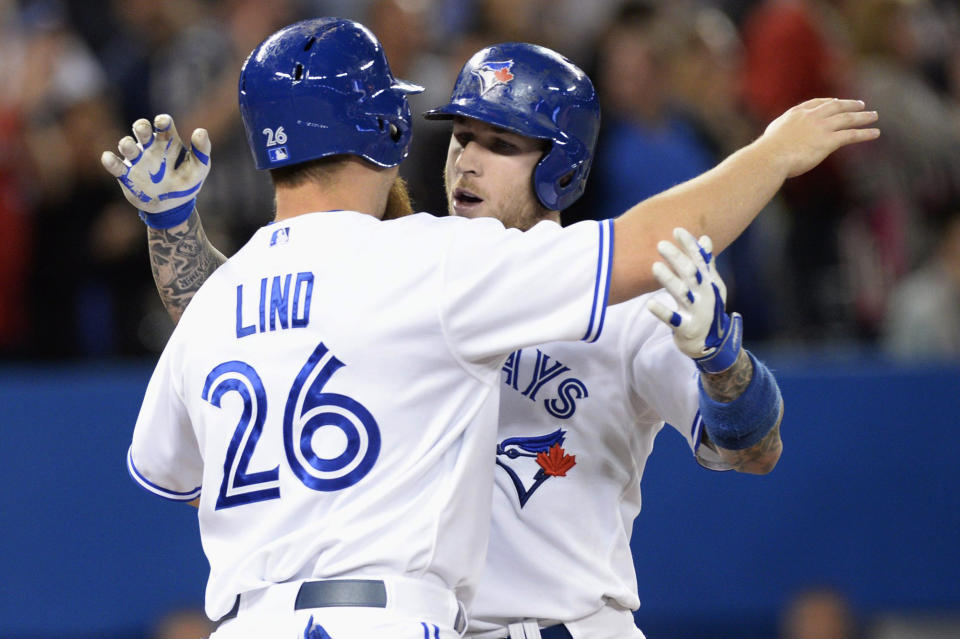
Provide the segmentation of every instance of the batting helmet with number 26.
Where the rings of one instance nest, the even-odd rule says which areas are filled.
[[[583,194],[600,126],[600,107],[594,87],[588,76],[568,59],[547,48],[525,43],[504,43],[482,49],[465,64],[458,77],[448,104],[423,114],[428,119],[450,119],[456,116],[473,118],[528,137],[551,141],[551,146],[536,167],[533,176],[534,190],[540,202],[549,210],[564,210]]]
[[[395,167],[406,156],[411,138],[411,112],[406,96],[424,90],[419,86],[394,79],[379,41],[367,28],[353,21],[334,18],[317,18],[296,23],[276,32],[255,48],[243,65],[239,81],[239,104],[249,144],[258,169],[271,169],[338,154],[357,155],[381,167]]]

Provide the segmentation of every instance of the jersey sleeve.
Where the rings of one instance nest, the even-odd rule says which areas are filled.
[[[145,489],[164,498],[176,501],[191,501],[199,496],[203,470],[202,459],[195,434],[171,366],[170,344],[160,358],[148,385],[134,431],[132,442],[127,455],[128,470],[132,478]]]
[[[551,341],[596,340],[602,331],[608,295],[613,244],[611,220],[583,222],[564,228],[552,222],[542,222],[526,232],[505,228],[495,219],[464,220],[455,228],[444,260],[440,312],[447,338],[460,357],[468,362],[478,363],[507,354],[518,348]]]
[[[644,296],[626,334],[623,348],[633,389],[659,418],[668,423],[684,436],[693,451],[697,448],[701,425],[698,404],[698,373],[694,362],[677,348],[670,329],[649,311],[646,303],[651,299],[656,299],[671,308],[674,304],[672,298],[663,291]]]

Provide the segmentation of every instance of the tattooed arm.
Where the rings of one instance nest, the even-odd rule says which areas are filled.
[[[767,435],[758,443],[748,448],[740,450],[731,450],[722,448],[711,442],[705,428],[702,432],[701,445],[705,445],[716,452],[737,471],[752,474],[767,474],[774,468],[782,453],[782,444],[780,436],[780,424],[783,414],[783,407],[781,403],[776,423]],[[710,398],[716,401],[728,403],[740,397],[751,381],[754,369],[746,350],[741,350],[734,365],[725,371],[714,374],[702,372],[700,377],[704,389]]]
[[[174,322],[178,322],[186,306],[203,283],[227,259],[208,241],[195,208],[186,221],[174,227],[166,229],[148,228],[148,238],[151,267],[155,283],[163,303]]]
[[[141,218],[148,227],[148,240],[151,268],[163,304],[175,322],[179,321],[186,306],[203,283],[226,259],[207,239],[195,207],[196,198],[210,170],[211,143],[206,129],[200,128],[194,130],[188,147],[181,139],[170,114],[158,114],[152,123],[144,118],[136,121],[132,125],[133,136],[126,136],[119,141],[118,147],[123,159],[108,150],[101,155],[101,164],[118,182],[124,196],[139,212]]]
[[[742,317],[737,313],[726,313],[726,286],[716,269],[712,241],[706,236],[696,239],[684,228],[675,228],[674,243],[662,240],[656,247],[665,261],[654,263],[653,274],[673,299],[676,309],[671,308],[654,298],[647,303],[649,311],[671,329],[678,349],[693,360],[700,371],[699,405],[703,426],[697,458],[701,465],[718,470],[732,469],[753,474],[766,474],[772,470],[779,458],[782,448],[779,431],[783,413],[782,398],[777,383],[769,369],[742,347]],[[714,455],[705,455],[705,448],[713,451]]]

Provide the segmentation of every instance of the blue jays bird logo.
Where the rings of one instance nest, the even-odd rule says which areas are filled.
[[[521,508],[525,505],[534,492],[550,477],[563,477],[576,463],[576,456],[566,454],[562,446],[564,442],[566,432],[560,428],[552,433],[540,436],[507,438],[498,444],[496,463],[508,473],[517,492]],[[518,472],[524,472],[523,465],[532,466],[521,462],[530,458],[534,459],[538,467],[532,478],[533,483],[526,487]],[[528,467],[527,472],[533,469]]]
[[[511,60],[506,61],[488,61],[473,70],[472,73],[479,77],[481,87],[480,94],[481,96],[493,88],[500,85],[506,85],[513,80],[515,76],[511,73],[511,69],[515,63]]]

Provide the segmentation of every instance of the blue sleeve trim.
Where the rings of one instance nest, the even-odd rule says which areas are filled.
[[[700,408],[705,428],[711,440],[720,447],[729,450],[742,450],[755,445],[767,435],[776,423],[780,413],[782,398],[776,380],[768,368],[747,351],[753,366],[753,374],[749,385],[739,397],[729,403],[719,402],[709,397],[703,388],[702,380],[698,380]]]
[[[137,469],[133,461],[132,454],[132,450],[128,449],[127,460],[127,465],[128,471],[133,479],[142,487],[148,491],[169,500],[181,502],[186,501],[191,501],[200,496],[201,490],[200,486],[186,492],[180,492],[167,489],[151,482],[142,475]]]
[[[691,427],[691,436],[694,443],[694,453],[698,450],[701,443],[700,440],[700,434],[703,422],[700,409],[698,410],[694,417]]]
[[[707,446],[703,446],[703,433],[704,423],[699,409],[694,418],[691,428],[691,433],[694,443],[693,450],[695,460],[701,467],[714,472],[723,472],[733,470],[733,466],[728,462],[718,453]]]
[[[594,342],[601,336],[609,294],[610,280],[612,267],[613,247],[613,220],[604,220],[599,222],[599,242],[597,266],[593,300],[590,319],[587,331],[581,341]]]

